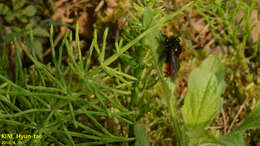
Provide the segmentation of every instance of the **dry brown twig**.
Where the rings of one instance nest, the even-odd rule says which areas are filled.
[[[223,107],[221,111],[223,117],[224,131],[224,135],[226,135],[227,131],[227,122],[224,109]]]
[[[231,124],[229,128],[228,127],[228,132],[229,134],[234,125],[240,114],[245,106],[245,105],[247,102],[247,97],[242,105],[241,105],[239,110],[235,116],[234,119]]]

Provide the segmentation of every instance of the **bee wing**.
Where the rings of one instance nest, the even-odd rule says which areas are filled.
[[[170,68],[170,72],[172,81],[176,81],[175,80],[177,76],[177,73],[180,67],[178,60],[173,51],[172,50],[171,55]]]

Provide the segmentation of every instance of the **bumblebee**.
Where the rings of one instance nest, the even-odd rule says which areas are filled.
[[[166,35],[163,35],[164,39],[165,37],[164,44],[164,48],[163,50],[160,58],[165,58],[165,62],[163,64],[162,70],[166,77],[170,77],[172,81],[176,81],[175,80],[177,76],[177,73],[180,67],[179,60],[178,61],[179,56],[182,51],[182,47],[181,47],[179,38],[176,36],[167,37]]]

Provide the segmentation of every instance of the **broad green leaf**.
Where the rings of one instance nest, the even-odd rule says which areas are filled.
[[[0,15],[6,15],[10,13],[11,13],[10,8],[9,7],[5,5],[0,3]]]
[[[29,17],[30,17],[34,16],[36,12],[36,8],[34,6],[30,5],[31,6],[27,6],[22,12],[24,16],[25,15]]]
[[[156,37],[159,36],[160,32],[160,28],[159,27],[155,29],[150,33],[150,35],[145,36],[142,41],[143,44],[149,48],[158,48],[159,44],[158,45],[158,41]],[[145,12],[144,18],[146,18],[146,20],[144,20],[144,26],[146,27],[150,27],[154,25],[155,21],[153,18],[155,17],[151,14],[151,15],[145,13],[147,13],[150,11],[148,10],[146,11]],[[141,53],[144,55],[146,52],[147,51],[143,50],[145,52]],[[150,12],[153,13],[155,12]],[[152,18],[149,18],[150,17]],[[145,22],[146,21],[148,22]]]
[[[12,6],[14,10],[16,10],[21,9],[24,5],[26,1],[27,0],[12,0]]]
[[[200,66],[200,68],[206,71],[214,73],[216,75],[217,79],[219,82],[224,80],[224,66],[217,57],[213,56],[210,56],[210,58],[209,56],[205,62],[204,60]]]
[[[143,128],[140,124],[136,123],[135,123],[134,127],[134,131],[136,139],[135,146],[149,146],[149,144],[147,140],[145,128]]]
[[[239,127],[237,127],[235,131],[240,132],[242,132],[250,128],[260,128],[260,102],[259,100],[256,104],[254,109],[253,110],[245,120]]]
[[[214,145],[223,144],[217,140],[214,136],[210,135],[208,131],[201,128],[195,128],[192,130],[184,130],[186,131],[185,136],[186,136],[185,139],[186,145],[195,146],[201,145],[203,144],[207,145],[208,144],[211,146],[216,146]]]
[[[160,14],[158,13],[162,11],[162,9],[161,8],[155,9],[149,8],[151,7],[146,7],[144,10],[143,21],[143,25],[145,29],[146,29],[153,26],[154,25],[156,25],[158,23],[156,19],[156,14]],[[150,35],[145,36],[143,40],[142,41],[144,45],[150,48],[158,48],[158,38],[155,37],[158,37],[160,34],[160,29],[159,27],[155,29],[150,33]]]
[[[190,128],[192,129],[200,127],[201,128],[205,128],[213,118],[219,110],[219,107],[221,103],[221,95],[224,91],[225,83],[222,76],[224,71],[224,69],[221,64],[219,60],[214,56],[210,56],[202,63],[200,67],[192,71],[189,78],[188,86],[188,90],[187,94],[185,98],[184,105],[182,108],[182,112],[185,124]]]
[[[148,28],[152,23],[154,15],[153,17],[153,15],[154,13],[152,9],[148,7],[144,9],[144,14],[143,19],[144,17],[143,22],[143,26],[146,28]]]
[[[144,12],[144,8],[135,3],[133,3],[133,7],[135,11],[136,11],[138,15],[142,15]]]
[[[238,133],[231,133],[225,136],[222,136],[218,138],[218,141],[222,143],[227,146],[244,146],[245,144],[245,142],[244,142],[242,134]]]
[[[9,13],[5,16],[5,20],[9,22],[15,19],[15,15],[13,13]]]
[[[199,126],[199,127],[204,128],[214,116],[216,114],[218,106],[220,101],[220,96],[216,95],[217,89],[217,81],[215,75],[211,73],[202,73],[200,69],[195,69],[191,74],[189,80],[188,86],[189,86],[187,95],[186,95],[183,108],[182,109],[183,116],[184,120],[187,125],[191,126],[191,128]]]
[[[48,31],[40,27],[36,27],[38,28],[33,29],[33,34],[36,36],[44,37],[48,37],[49,35]]]
[[[31,43],[34,43],[32,44],[34,49],[35,49],[35,53],[37,57],[38,57],[40,61],[43,61],[43,54],[42,53],[43,51],[41,42],[39,40],[35,40]]]
[[[150,48],[158,48],[159,44],[158,45],[158,40],[156,39],[156,35],[157,37],[160,33],[160,30],[158,29],[153,29],[155,30],[151,32],[150,35],[145,36],[143,40],[142,40],[144,45]],[[143,52],[143,54],[145,53],[147,52]]]
[[[11,26],[12,32],[21,33],[22,34],[24,30],[24,29],[16,26],[12,26],[12,28]]]
[[[24,15],[17,17],[18,20],[23,23],[27,23],[28,22],[28,18],[27,20],[26,16],[22,16]]]
[[[14,38],[15,38],[19,39],[22,35],[22,33],[18,32],[13,32],[9,33],[5,38],[4,37],[5,41],[10,42],[14,40]]]

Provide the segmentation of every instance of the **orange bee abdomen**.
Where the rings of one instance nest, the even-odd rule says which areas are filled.
[[[170,63],[169,62],[165,62],[163,65],[163,69],[162,69],[164,74],[165,74],[166,77],[170,77],[171,76],[170,67]]]

